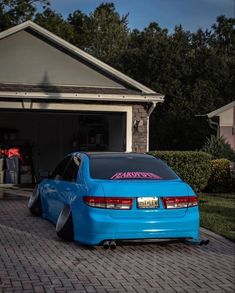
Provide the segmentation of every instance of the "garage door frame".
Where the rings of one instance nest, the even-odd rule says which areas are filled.
[[[0,109],[6,109],[11,110],[15,109],[22,110],[38,110],[45,111],[49,110],[62,111],[81,111],[104,112],[121,112],[126,114],[126,152],[132,152],[132,106],[113,105],[109,105],[103,104],[102,105],[96,104],[88,104],[64,103],[49,103],[51,102],[44,103],[27,100],[28,101],[0,101]]]

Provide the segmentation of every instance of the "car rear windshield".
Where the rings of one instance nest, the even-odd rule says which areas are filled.
[[[143,157],[137,157],[129,155],[131,156],[102,157],[98,157],[100,156],[90,158],[90,174],[91,178],[98,179],[123,180],[123,179],[128,180],[170,180],[178,178],[176,174],[162,161],[153,157],[149,156]]]

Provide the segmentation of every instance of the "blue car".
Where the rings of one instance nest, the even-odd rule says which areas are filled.
[[[116,241],[127,240],[166,239],[178,239],[194,241],[198,241],[199,235],[199,214],[197,198],[191,187],[181,180],[162,160],[146,154],[126,153],[79,153],[75,152],[65,157],[49,178],[42,181],[36,186],[29,200],[28,206],[32,214],[47,219],[56,225],[56,231],[59,237],[66,240],[75,241],[89,245],[98,245],[103,244],[104,248],[116,248]]]

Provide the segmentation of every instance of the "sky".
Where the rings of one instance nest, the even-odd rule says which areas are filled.
[[[199,28],[206,29],[211,27],[216,21],[217,16],[224,15],[227,17],[234,17],[235,4],[235,0],[115,0],[111,1],[89,0],[51,0],[51,5],[52,9],[61,14],[66,18],[68,14],[76,10],[80,10],[88,15],[95,10],[95,8],[103,2],[114,2],[117,11],[122,15],[129,13],[128,21],[130,30],[136,28],[140,30],[148,26],[150,22],[157,22],[162,28],[166,28],[170,31],[174,30],[175,25],[182,24],[185,30],[195,31]]]

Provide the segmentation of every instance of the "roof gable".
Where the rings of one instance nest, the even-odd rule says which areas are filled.
[[[135,89],[145,94],[160,95],[155,92],[113,68],[76,47],[34,23],[30,21],[26,22],[0,33],[0,39],[2,44],[8,42],[8,49],[9,47],[13,54],[18,53],[18,58],[11,62],[11,66],[15,66],[17,70],[22,69],[22,74],[17,74],[21,79],[24,75],[24,67],[27,67],[27,62],[24,61],[28,59],[28,64],[35,63],[33,67],[39,70],[41,84],[56,84],[56,81],[52,79],[54,75],[55,79],[63,72],[64,84],[59,80],[57,80],[61,85],[88,86],[109,88],[128,89]],[[1,67],[5,68],[6,60],[3,55],[0,61]],[[15,38],[20,46],[11,46],[9,44]],[[29,52],[25,52],[28,43],[31,45],[27,48],[33,47],[30,51],[32,56],[30,56]],[[9,54],[9,50],[3,45],[1,51]],[[41,52],[39,49],[40,47],[45,47]],[[12,67],[10,67],[11,73],[14,72]],[[47,58],[46,63],[41,60]],[[56,60],[56,65],[52,62]],[[26,83],[22,79],[21,83]],[[79,72],[82,73],[78,78]],[[35,76],[36,80],[39,76]],[[37,72],[34,69],[34,74]],[[31,75],[32,82],[33,84],[33,79]]]
[[[5,69],[4,71],[0,71],[0,83],[13,84],[23,84],[51,86],[66,86],[108,88],[115,88],[122,89],[127,88],[121,82],[93,67],[82,59],[67,52],[61,48],[52,44],[40,36],[30,30],[26,29],[18,32],[0,41],[0,67]]]
[[[215,116],[219,116],[222,113],[230,109],[231,108],[235,107],[235,101],[232,102],[226,105],[211,112],[206,115],[210,118],[211,118]]]

